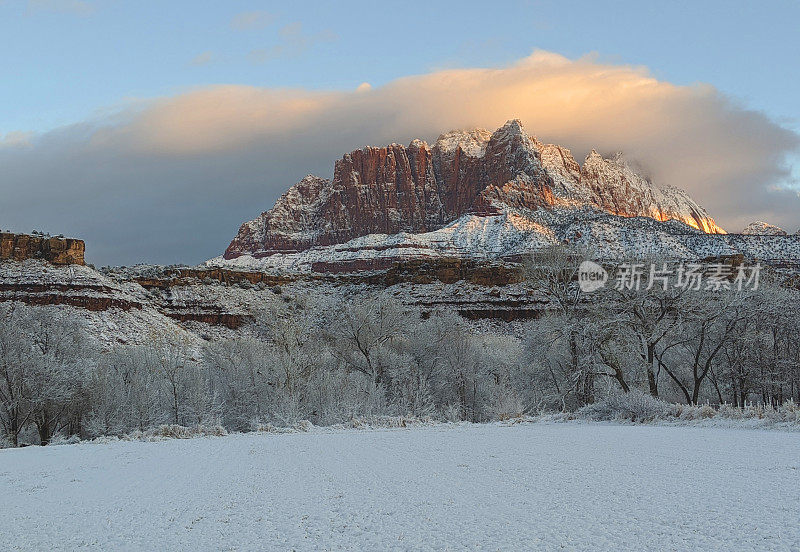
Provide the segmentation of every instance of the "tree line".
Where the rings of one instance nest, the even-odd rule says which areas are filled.
[[[541,250],[524,262],[527,286],[549,299],[539,318],[522,323],[518,330],[478,328],[447,309],[424,312],[404,304],[388,292],[367,292],[344,300],[316,292],[298,296],[270,295],[248,329],[236,338],[202,342],[176,326],[170,331],[154,331],[144,343],[101,350],[84,325],[63,308],[29,306],[13,302],[0,303],[0,427],[8,443],[49,443],[56,434],[90,437],[122,434],[169,424],[189,426],[220,424],[229,430],[245,431],[267,424],[289,426],[306,419],[320,426],[383,415],[408,415],[446,420],[490,421],[548,410],[572,411],[610,395],[638,390],[671,402],[779,405],[790,400],[800,403],[800,304],[797,290],[767,282],[754,291],[697,291],[658,286],[632,290],[608,288],[589,294],[582,292],[576,281],[576,268],[586,252],[564,246]]]

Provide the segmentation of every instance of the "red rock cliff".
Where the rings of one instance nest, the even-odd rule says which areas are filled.
[[[482,212],[498,201],[512,206],[534,208],[552,203],[552,180],[542,166],[532,142],[517,121],[511,121],[493,134],[480,130],[449,133],[441,136],[432,149],[422,140],[415,140],[407,147],[396,144],[381,148],[369,147],[353,151],[337,161],[331,181],[309,175],[285,193],[271,210],[243,226],[224,254],[227,259],[245,254],[261,256],[282,252],[299,251],[314,246],[341,243],[356,237],[374,233],[424,232],[438,229],[471,210]]]

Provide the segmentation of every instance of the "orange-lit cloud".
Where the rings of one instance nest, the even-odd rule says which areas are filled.
[[[744,109],[708,85],[678,86],[655,79],[645,68],[605,63],[592,56],[571,60],[552,53],[538,51],[508,67],[446,70],[399,79],[382,86],[359,86],[357,90],[328,92],[256,88],[247,86],[215,86],[157,100],[107,121],[79,125],[40,138],[33,146],[41,158],[56,158],[55,151],[69,150],[90,165],[100,161],[107,176],[105,193],[119,198],[129,193],[138,205],[146,198],[185,195],[196,208],[195,217],[213,216],[215,227],[208,227],[208,257],[219,252],[239,223],[270,207],[276,196],[309,171],[330,177],[333,161],[347,151],[367,144],[406,143],[417,137],[433,141],[441,131],[476,126],[494,129],[510,118],[521,118],[528,130],[542,139],[571,147],[579,161],[593,147],[602,152],[623,151],[648,169],[656,181],[685,188],[728,230],[737,230],[752,220],[766,219],[794,230],[800,222],[800,202],[794,192],[775,190],[789,176],[783,159],[798,148],[798,136],[757,112]],[[66,187],[87,188],[85,164],[82,183],[63,170],[58,174]],[[213,205],[215,210],[205,210],[203,201]],[[198,240],[203,233],[184,237]]]

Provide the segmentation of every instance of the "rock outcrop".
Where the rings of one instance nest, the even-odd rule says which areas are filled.
[[[85,246],[83,241],[77,239],[36,235],[5,233],[0,233],[0,260],[13,260],[20,261],[28,259],[42,259],[56,265],[85,264],[84,258]]]
[[[593,151],[580,166],[567,148],[542,143],[527,134],[518,120],[512,120],[493,133],[480,129],[449,132],[440,136],[432,148],[422,140],[414,140],[407,146],[395,144],[380,148],[368,147],[348,153],[335,163],[333,179],[329,180],[309,175],[287,191],[271,210],[244,224],[224,254],[226,260],[249,254],[256,258],[341,243],[370,234],[424,233],[440,229],[466,214],[495,215],[508,210],[534,210],[556,206],[590,207],[624,217],[646,216],[662,221],[674,219],[708,233],[724,233],[707,213],[684,192],[676,188],[661,188],[635,170],[619,156],[607,160]]]

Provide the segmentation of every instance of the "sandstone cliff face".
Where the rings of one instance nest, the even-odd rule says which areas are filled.
[[[610,213],[622,216],[644,216],[663,221],[675,219],[707,233],[725,233],[701,206],[694,202],[686,192],[677,188],[656,186],[646,177],[639,174],[618,154],[610,159],[605,159],[593,150],[587,157],[581,169],[580,185],[587,189],[593,204]]]
[[[439,229],[465,214],[494,215],[509,209],[535,210],[556,205],[589,206],[620,216],[644,216],[662,220],[676,219],[708,233],[723,232],[705,211],[680,189],[657,187],[618,157],[606,160],[592,151],[581,168],[567,148],[540,142],[527,134],[518,120],[512,120],[493,133],[480,129],[442,134],[432,148],[422,140],[415,140],[407,147],[396,144],[381,148],[368,147],[349,153],[336,163],[332,181],[309,175],[287,191],[271,210],[244,224],[224,254],[226,260],[245,255],[260,257],[346,242],[354,238],[371,234],[423,233]]]
[[[36,236],[24,234],[0,233],[0,260],[13,260],[20,261],[28,259],[42,259],[58,265],[67,265],[71,264],[84,265],[85,243],[81,240],[66,238]]]
[[[605,159],[594,150],[586,157],[581,167],[568,149],[552,144],[543,144],[537,141],[536,146],[541,152],[543,166],[554,179],[554,193],[557,198],[580,205],[590,205],[607,212],[624,217],[643,216],[662,221],[674,219],[707,233],[726,233],[715,222],[712,217],[684,191],[677,188],[657,186],[627,163],[621,154]]]

